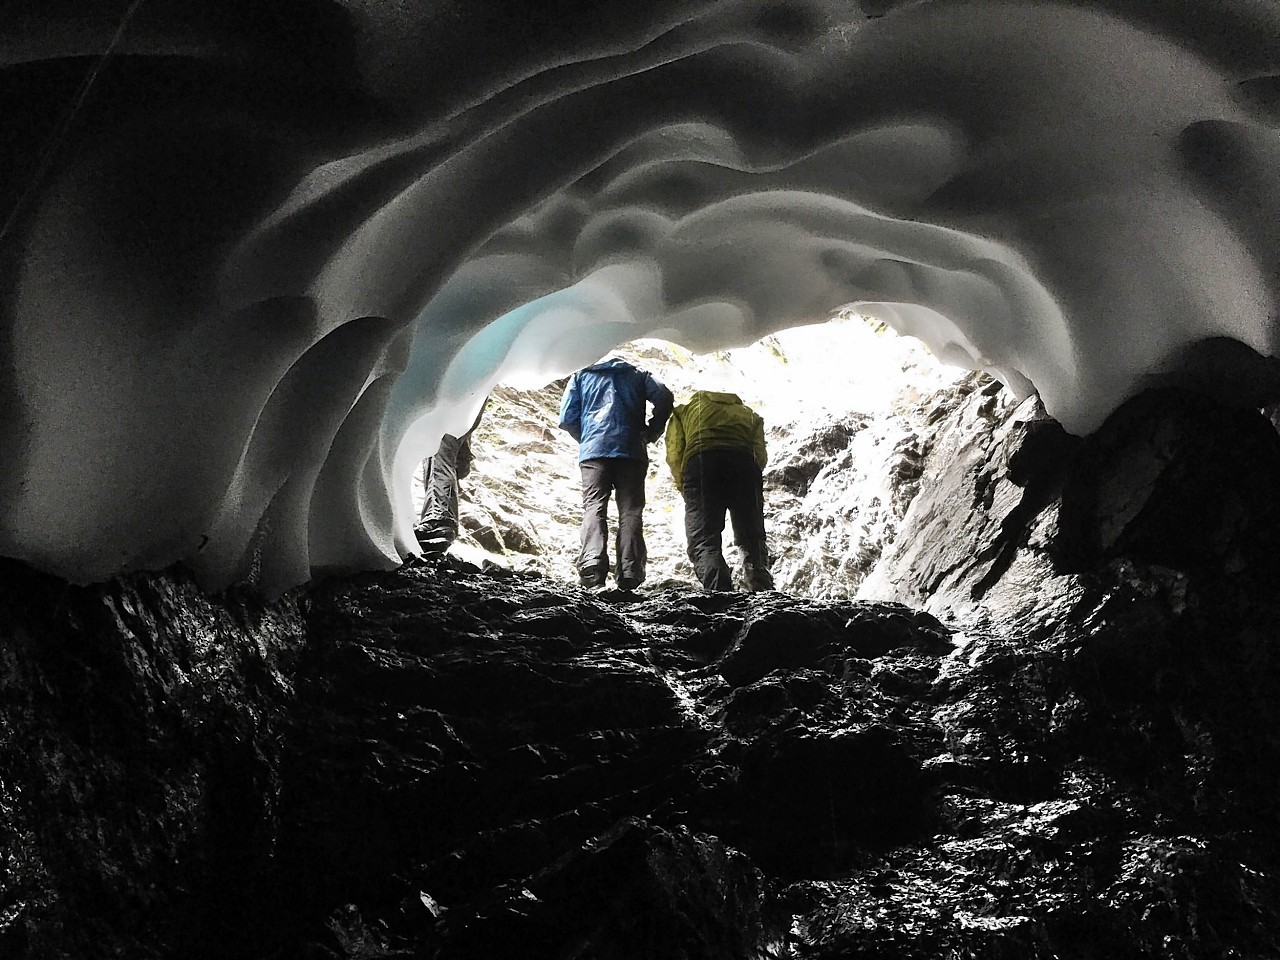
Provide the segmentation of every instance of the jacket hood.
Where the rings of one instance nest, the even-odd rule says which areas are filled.
[[[703,391],[696,391],[689,399],[699,398],[714,402],[738,404],[742,403],[741,398],[734,393],[702,390]]]
[[[610,357],[593,364],[585,368],[586,370],[598,372],[621,369],[635,369],[632,364],[620,358]]]

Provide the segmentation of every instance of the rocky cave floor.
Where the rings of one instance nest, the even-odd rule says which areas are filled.
[[[1068,621],[1035,637],[954,632],[927,614],[888,604],[810,601],[778,593],[713,595],[666,585],[641,594],[593,593],[527,573],[487,572],[450,558],[314,586],[267,607],[248,598],[208,599],[182,574],[133,577],[79,589],[5,560],[0,592],[7,623],[0,651],[0,954],[6,957],[435,958],[1207,958],[1280,956],[1275,603],[1241,602],[1252,586],[1201,588],[1162,569],[1115,561],[1090,574]]]

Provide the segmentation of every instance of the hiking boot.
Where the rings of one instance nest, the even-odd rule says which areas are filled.
[[[415,535],[421,549],[427,554],[442,554],[446,552],[456,538],[457,532],[456,527],[437,521],[428,521],[418,525],[415,529]]]
[[[617,579],[617,586],[620,591],[627,592],[632,592],[639,586],[642,581],[638,578],[632,577],[622,577]]]
[[[759,556],[745,555],[742,573],[747,591],[752,593],[776,589],[767,561],[761,561],[758,557],[767,557],[767,552],[761,550]]]
[[[419,538],[419,545],[425,554],[444,554],[448,550],[452,543],[452,538],[443,536],[424,538]]]
[[[606,571],[598,567],[593,567],[580,570],[580,582],[582,587],[588,589],[593,589],[601,587],[605,584],[606,576]]]

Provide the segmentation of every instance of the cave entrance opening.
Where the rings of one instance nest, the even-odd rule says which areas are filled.
[[[845,308],[828,321],[795,326],[767,336],[747,346],[698,354],[667,340],[638,339],[609,351],[652,373],[683,402],[697,388],[735,393],[764,418],[770,459],[765,471],[766,525],[777,587],[793,593],[826,597],[853,596],[869,559],[892,533],[895,507],[905,500],[892,486],[902,472],[894,460],[910,450],[928,399],[971,373],[940,363],[917,339],[899,336],[877,321]],[[473,469],[460,483],[459,535],[449,552],[476,565],[494,564],[576,583],[581,497],[576,442],[556,426],[566,377],[541,386],[498,384],[472,437]],[[685,552],[683,501],[669,473],[662,440],[649,447],[645,518],[649,586],[697,584]],[[727,528],[725,557],[739,576],[740,558]],[[419,470],[414,487],[415,507],[422,506],[424,472]],[[610,532],[616,530],[616,508],[610,506]]]

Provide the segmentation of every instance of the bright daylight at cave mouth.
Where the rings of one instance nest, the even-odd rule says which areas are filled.
[[[975,379],[966,368],[942,365],[918,340],[897,336],[882,322],[849,309],[827,322],[788,328],[748,346],[698,355],[664,340],[644,339],[620,345],[610,352],[653,374],[683,402],[697,389],[731,392],[764,418],[769,457],[765,473],[765,518],[776,587],[789,593],[819,597],[853,597],[896,532],[929,442],[926,420],[940,407],[989,380]],[[530,379],[517,377],[495,387],[469,440],[470,471],[460,483],[457,534],[448,553],[471,564],[539,573],[572,583],[577,581],[576,559],[582,503],[575,441],[556,426],[565,378],[524,390]],[[649,448],[644,534],[648,559],[647,584],[698,583],[686,553],[683,504],[659,441]],[[430,458],[414,473],[413,516],[422,517]],[[725,524],[725,554],[740,583],[742,575],[731,523]],[[609,526],[616,531],[617,506],[610,502]]]

